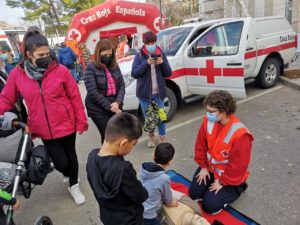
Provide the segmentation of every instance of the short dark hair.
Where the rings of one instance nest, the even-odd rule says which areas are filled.
[[[171,143],[161,143],[159,144],[158,144],[154,152],[154,159],[155,163],[163,165],[165,165],[171,161],[172,160],[175,153],[175,150]]]
[[[115,55],[115,51],[114,47],[109,39],[100,39],[97,43],[94,52],[94,57],[93,61],[96,66],[101,69],[104,69],[105,67],[105,65],[101,63],[101,52],[112,49],[112,56],[113,58],[111,63],[109,66],[109,68],[113,69],[117,68],[117,64]]]
[[[130,141],[136,140],[140,138],[142,135],[142,126],[138,118],[135,116],[131,114],[124,112],[120,112],[122,113],[118,113],[112,117],[110,119],[108,122],[105,133],[105,141],[109,142],[113,142],[121,138],[126,138]]]
[[[144,44],[148,44],[154,42],[158,41],[157,40],[157,38],[156,34],[151,31],[147,31],[149,32],[145,32],[143,35],[143,42]]]
[[[205,107],[208,105],[219,110],[221,112],[226,112],[227,115],[230,115],[235,113],[236,109],[236,102],[235,100],[229,92],[222,90],[216,90],[207,95],[203,103]]]

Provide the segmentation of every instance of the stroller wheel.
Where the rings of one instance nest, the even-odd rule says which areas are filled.
[[[38,217],[34,224],[35,225],[52,225],[52,222],[50,218],[46,216],[42,216]]]

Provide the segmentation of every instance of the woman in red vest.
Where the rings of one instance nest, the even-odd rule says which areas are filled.
[[[199,167],[195,173],[189,192],[191,198],[202,201],[203,209],[210,214],[214,214],[218,213],[228,204],[236,200],[247,187],[246,181],[249,174],[248,168],[250,161],[250,157],[252,145],[254,138],[250,131],[240,122],[234,114],[236,110],[236,103],[232,96],[226,91],[218,90],[211,93],[205,98],[204,103],[207,113],[204,118],[198,134],[195,146],[195,160]]]
[[[120,43],[118,44],[116,52],[116,56],[117,60],[121,59],[127,56],[129,52],[130,48],[128,44],[127,45],[128,41],[126,34],[122,34],[120,38]]]

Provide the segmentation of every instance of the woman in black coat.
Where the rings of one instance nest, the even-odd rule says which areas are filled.
[[[115,55],[115,51],[111,42],[107,39],[100,39],[96,45],[94,53],[94,58],[93,63],[88,65],[84,74],[84,80],[87,91],[87,95],[85,101],[86,106],[88,115],[93,121],[97,127],[100,133],[102,143],[104,142],[105,136],[105,131],[107,124],[108,120],[116,113],[121,112],[123,102],[125,93],[125,86],[122,74],[117,64]]]

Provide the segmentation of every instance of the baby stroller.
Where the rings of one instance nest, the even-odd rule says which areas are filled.
[[[20,145],[20,151],[17,152],[17,162],[16,164],[4,162],[0,162],[0,187],[1,189],[11,193],[14,198],[18,192],[21,188],[23,194],[25,198],[29,198],[31,193],[32,184],[37,184],[41,185],[49,172],[51,172],[50,163],[50,158],[45,149],[44,146],[37,146],[33,148],[31,137],[27,126],[25,123],[14,121],[12,125],[16,128],[21,128],[24,134],[21,140]],[[13,219],[13,215],[14,211],[12,206],[9,206],[6,215],[6,225],[15,225]],[[41,216],[35,221],[34,225],[52,225],[50,218],[46,216]],[[0,118],[0,128],[2,123]]]

